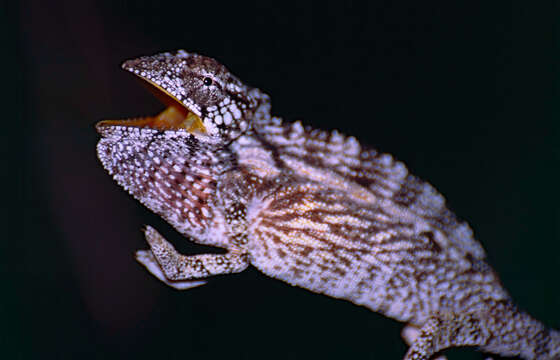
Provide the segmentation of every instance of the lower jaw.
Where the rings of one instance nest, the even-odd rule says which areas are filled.
[[[183,129],[191,133],[197,132],[202,133],[206,132],[205,128],[200,118],[195,114],[184,108],[169,106],[158,115],[151,117],[146,117],[123,120],[105,120],[101,121],[96,125],[101,126],[117,126],[140,127],[145,127],[160,130],[176,130]]]

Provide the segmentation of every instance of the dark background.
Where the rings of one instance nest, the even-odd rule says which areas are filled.
[[[1,132],[4,200],[1,248],[0,352],[5,359],[59,358],[64,359],[222,358],[235,359],[401,359],[406,349],[399,335],[401,324],[352,304],[311,293],[266,277],[253,269],[234,275],[213,279],[205,286],[180,293],[163,285],[133,261],[133,251],[146,247],[140,231],[142,224],[152,224],[185,253],[198,253],[210,250],[190,243],[120,189],[103,170],[95,156],[95,121],[156,113],[163,107],[119,67],[124,59],[180,48],[217,58],[245,81],[272,95],[274,112],[290,120],[300,119],[317,127],[339,129],[405,161],[411,170],[440,189],[458,215],[469,221],[487,251],[489,260],[519,305],[549,325],[560,329],[560,238],[558,104],[558,8],[546,2],[506,1],[476,1],[429,3],[421,1],[331,2],[211,2],[197,1],[165,2],[26,1],[2,5],[2,88],[5,116]],[[481,359],[472,349],[451,352],[452,359]]]

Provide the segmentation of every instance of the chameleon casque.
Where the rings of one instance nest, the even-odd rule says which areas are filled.
[[[485,259],[485,252],[466,223],[459,220],[447,209],[444,198],[429,184],[410,174],[405,166],[388,155],[360,145],[355,138],[302,126],[300,122],[287,123],[271,115],[269,97],[258,89],[247,86],[214,59],[180,50],[126,61],[122,67],[140,77],[168,107],[157,116],[123,120],[104,120],[95,125],[101,137],[97,147],[97,154],[104,167],[121,186],[147,207],[164,218],[182,234],[195,242],[227,249],[225,254],[180,255],[154,228],[147,226],[144,233],[151,249],[138,251],[136,257],[153,275],[172,287],[186,289],[204,284],[204,279],[213,275],[241,272],[251,264],[267,275],[315,292],[347,300],[408,324],[410,347],[404,359],[430,359],[443,349],[460,346],[476,346],[484,352],[528,359],[560,359],[560,332],[548,328],[516,307]]]

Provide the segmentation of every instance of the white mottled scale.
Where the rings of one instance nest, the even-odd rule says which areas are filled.
[[[250,264],[270,276],[316,292],[351,301],[422,329],[405,331],[405,338],[411,345],[405,359],[428,359],[437,352],[448,347],[476,345],[487,351],[508,356],[517,355],[527,359],[560,359],[560,333],[547,329],[539,322],[516,308],[485,259],[486,255],[467,224],[458,220],[446,207],[444,198],[433,187],[410,174],[404,165],[386,154],[361,146],[357,140],[335,131],[329,132],[304,127],[300,122],[286,123],[270,114],[269,97],[257,89],[246,86],[215,60],[182,51],[129,60],[122,66],[156,86],[200,118],[205,132],[191,133],[182,129],[155,129],[100,122],[98,130],[102,136],[97,148],[99,158],[113,178],[137,199],[195,242],[226,248],[227,254],[181,255],[151,227],[146,228],[146,237],[151,249],[137,252],[137,258],[156,278],[180,290],[202,285],[206,276],[243,271]]]

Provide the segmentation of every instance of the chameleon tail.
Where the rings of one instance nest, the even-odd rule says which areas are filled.
[[[510,302],[496,302],[491,308],[489,316],[485,320],[491,335],[486,344],[480,347],[482,350],[497,354],[504,356],[518,356],[525,359],[550,360],[560,360],[560,332],[556,330],[547,328],[544,324],[532,317],[528,314],[519,310]]]
[[[550,358],[555,359],[560,359],[560,331],[551,329],[550,332],[550,336],[551,340],[549,344],[550,352]]]

